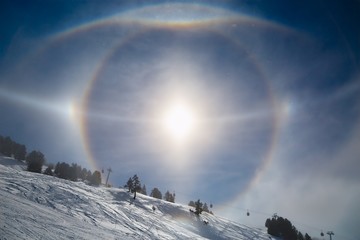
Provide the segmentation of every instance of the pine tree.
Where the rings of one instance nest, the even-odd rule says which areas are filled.
[[[141,183],[137,175],[136,174],[132,177],[133,187],[132,191],[135,192],[133,191],[140,192],[141,190]]]
[[[267,228],[268,235],[269,234],[277,237],[281,237],[285,240],[289,240],[301,238],[302,234],[301,233],[299,234],[298,230],[292,224],[289,220],[285,218],[285,219],[276,215],[274,217],[270,219],[268,218],[265,223],[265,225]],[[306,235],[305,238],[306,240]]]
[[[92,178],[92,174],[90,170],[88,170],[86,177],[86,182],[87,180],[90,184]]]
[[[13,153],[13,142],[10,137],[6,137],[3,139],[2,146],[2,154],[3,154],[8,157],[12,157],[11,156]]]
[[[195,214],[199,215],[200,214],[202,213],[203,209],[203,203],[199,201],[201,200],[199,198],[195,203]]]
[[[27,170],[33,172],[41,173],[42,167],[45,162],[45,158],[43,154],[39,151],[32,151],[31,154],[30,152],[26,158],[26,160],[28,165]]]
[[[69,168],[69,179],[72,181],[76,181],[78,177],[77,170],[77,166],[78,168],[77,164],[73,163],[72,164]]]
[[[312,239],[306,232],[305,236],[305,240],[312,240]]]
[[[14,143],[13,148],[13,150],[14,158],[18,160],[25,160],[26,156],[26,147],[27,146],[23,145],[17,143]]]
[[[91,184],[94,185],[99,186],[101,183],[101,174],[100,172],[96,170],[96,172],[95,170],[92,176],[92,179]]]
[[[55,171],[54,172],[56,176],[63,179],[67,179],[67,180],[71,179],[71,175],[70,166],[68,163],[63,162],[61,163],[57,163],[55,167]],[[91,181],[90,179],[89,181]]]
[[[83,181],[86,180],[87,176],[87,169],[85,168],[83,168],[80,173],[80,177],[79,175],[80,179],[82,179]]]
[[[132,192],[133,188],[133,182],[132,178],[129,178],[127,182],[124,186],[126,188],[128,188],[129,192]]]
[[[175,198],[173,194],[172,194],[168,191],[167,191],[164,196],[164,200],[166,200],[166,201],[174,203],[175,202]]]
[[[53,171],[53,165],[49,165],[44,172],[45,175],[48,175],[53,176],[54,175],[52,169]]]
[[[14,141],[9,137],[4,137],[0,136],[0,153],[4,155],[9,157],[13,157],[18,160],[25,160],[27,152],[26,151],[26,146],[18,143]]]
[[[150,196],[154,198],[161,199],[162,199],[162,194],[158,188],[154,188],[151,192]]]

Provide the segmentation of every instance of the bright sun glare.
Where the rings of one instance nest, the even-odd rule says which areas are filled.
[[[174,140],[183,142],[186,138],[187,140],[193,132],[196,124],[195,116],[191,108],[181,103],[173,104],[165,114],[163,120],[163,125],[166,131]]]

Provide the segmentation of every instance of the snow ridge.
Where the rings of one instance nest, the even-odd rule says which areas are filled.
[[[73,182],[41,174],[24,171],[24,166],[15,160],[0,156],[0,196],[1,200],[0,209],[0,233],[1,239],[256,239],[260,240],[269,239],[269,235],[262,230],[248,227],[204,212],[199,217],[189,211],[189,207],[160,200],[140,194],[133,200],[131,195],[124,189],[89,186],[81,182]],[[204,220],[209,223],[204,225]]]

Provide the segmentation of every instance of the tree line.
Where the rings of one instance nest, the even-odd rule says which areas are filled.
[[[141,183],[141,182],[139,178],[136,173],[133,177],[129,177],[129,178],[126,183],[125,182],[124,188],[128,189],[128,192],[133,193],[134,193],[134,200],[137,192],[143,194],[143,195],[147,195],[146,185]],[[149,196],[154,197],[152,198],[162,199],[169,202],[175,203],[175,196],[176,196],[175,192],[171,193],[168,189],[163,196],[161,192],[158,187],[154,187],[151,191]],[[195,210],[190,209],[190,211],[196,214],[196,215],[200,215],[202,212],[206,212],[210,214],[213,214],[213,212],[209,210],[208,204],[201,202],[199,198],[197,201],[190,201],[188,205],[195,208]],[[212,208],[212,204],[210,204],[210,208]]]
[[[0,135],[0,153],[8,157],[12,157],[18,160],[25,160],[27,153],[26,146],[22,144],[20,144],[14,141],[9,137],[4,137]]]
[[[282,237],[282,239],[287,240],[312,240],[312,239],[307,233],[304,235],[299,231],[296,228],[287,218],[280,217],[275,214],[272,218],[268,218],[265,223],[265,227],[267,227],[267,231],[270,235],[278,237]]]
[[[70,164],[63,162],[58,162],[54,168],[53,164],[49,164],[47,168],[42,172],[42,168],[46,161],[45,155],[41,151],[34,150],[28,153],[25,145],[18,143],[14,141],[9,137],[4,137],[0,135],[0,153],[8,157],[12,157],[20,161],[25,160],[27,166],[27,170],[31,172],[41,173],[49,175],[68,180],[75,181],[81,180],[97,186],[101,184],[101,173],[97,170],[92,173],[88,170],[75,163]]]
[[[197,201],[193,201],[191,200],[188,204],[188,206],[194,207],[195,209],[194,213],[197,215],[201,214],[202,212],[206,212],[212,214],[213,214],[213,212],[209,210],[208,204],[206,203],[201,202],[199,198]],[[210,204],[210,208],[212,208],[212,204]]]
[[[46,169],[42,172],[42,168],[46,161],[45,155],[41,152],[35,150],[28,153],[25,145],[17,143],[9,137],[4,137],[0,135],[0,153],[5,156],[12,157],[18,160],[24,160],[27,164],[27,170],[32,172],[41,173],[63,179],[74,181],[78,181],[78,180],[86,182],[92,185],[101,185],[101,172],[96,170],[92,173],[91,171],[86,169],[75,163],[70,164],[63,162],[59,162],[54,166],[53,164],[49,164]],[[147,190],[145,184],[142,184],[136,173],[134,176],[129,178],[124,187],[128,189],[132,194],[137,192],[146,195],[147,195]],[[151,191],[149,196],[159,199],[162,199],[169,202],[175,203],[175,192],[171,193],[168,189],[163,196],[163,193],[155,186]],[[189,206],[195,207],[197,215],[203,211],[213,214],[209,209],[207,204],[203,203],[199,200],[195,202],[190,200]]]
[[[144,195],[147,195],[147,192],[145,184],[142,185],[140,180],[136,173],[134,176],[129,178],[127,182],[125,183],[124,188],[127,188],[129,192],[134,193],[138,192]],[[169,193],[171,192],[167,190],[163,197],[162,192],[156,187],[155,187],[151,190],[150,195],[151,197],[159,199],[162,199],[169,202],[175,203],[175,192],[173,193]]]
[[[89,184],[99,186],[101,183],[101,175],[100,171],[96,170],[92,173],[91,172],[91,171],[81,167],[81,166],[75,163],[70,164],[63,162],[62,163],[58,162],[55,167],[54,172],[53,170],[53,175],[63,179],[74,181],[78,181],[80,180],[89,183]],[[51,169],[51,166],[47,167]]]
[[[13,157],[14,159],[21,160],[19,161],[25,160],[27,164],[27,169],[28,171],[41,173],[43,164],[45,163],[45,158],[44,154],[39,151],[35,151],[35,150],[29,153],[27,153],[26,145],[20,144],[12,140],[9,136],[5,137],[4,137],[0,135],[0,153],[8,157]]]

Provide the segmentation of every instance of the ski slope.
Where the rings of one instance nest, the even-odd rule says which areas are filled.
[[[269,235],[262,230],[248,227],[219,217],[204,213],[198,217],[189,211],[189,207],[152,198],[138,193],[135,201],[125,189],[88,186],[82,182],[73,182],[41,174],[24,171],[26,167],[23,163],[16,160],[0,156],[0,197],[1,201],[0,208],[0,239],[126,239],[256,239],[260,240],[265,239],[269,240]],[[205,219],[209,224],[203,223]]]

